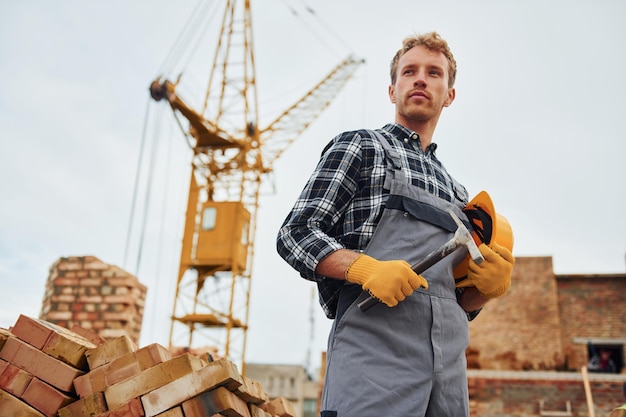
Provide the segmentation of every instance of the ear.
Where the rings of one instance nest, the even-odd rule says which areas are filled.
[[[396,103],[395,90],[393,85],[389,85],[388,89],[388,93],[391,103]]]
[[[446,100],[444,102],[444,107],[447,107],[451,105],[455,98],[455,89],[453,88],[449,88],[448,91],[448,96]]]

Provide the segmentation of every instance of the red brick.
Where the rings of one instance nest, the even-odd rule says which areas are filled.
[[[117,327],[113,328],[116,324],[113,322],[107,322],[103,326],[99,331],[102,336],[107,339],[116,339],[122,337],[129,337],[129,330],[118,325]]]
[[[136,351],[135,355],[141,369],[144,370],[158,364],[166,361],[172,359],[171,353],[164,347],[158,344],[152,344],[144,347]]]
[[[52,333],[42,350],[45,353],[79,369],[86,370],[88,369],[86,357],[86,350],[97,347],[94,344],[78,335],[70,334]]]
[[[167,349],[157,344],[152,344],[117,359],[105,366],[105,379],[107,386],[112,385],[134,376],[147,369],[171,359],[171,355]]]
[[[45,417],[44,415],[24,402],[8,393],[0,389],[0,416],[5,417]]]
[[[186,417],[184,416],[182,407],[178,406],[178,407],[171,408],[168,410],[158,414],[153,417]]]
[[[187,417],[183,415],[182,407],[178,406],[157,415],[154,417]]]
[[[129,310],[122,312],[103,312],[102,315],[102,319],[108,321],[117,321],[128,322],[132,321],[132,320],[135,315],[136,314],[132,311],[127,311]]]
[[[51,334],[54,330],[49,326],[44,325],[33,319],[24,315],[20,315],[17,320],[11,331],[11,333],[23,341],[28,343],[37,349],[41,350]]]
[[[182,406],[185,417],[203,417],[217,413],[220,413],[228,416],[237,417],[250,417],[250,413],[247,404],[233,393],[224,387],[218,387],[217,389],[203,393],[182,403]]]
[[[280,417],[295,417],[295,411],[292,404],[284,397],[278,397],[268,402],[258,405],[267,412],[275,416]]]
[[[91,370],[111,362],[117,358],[126,354],[138,350],[135,344],[126,334],[115,339],[110,340],[99,346],[86,352],[87,361]]]
[[[20,340],[14,337],[8,339],[0,353],[0,358],[12,363],[36,377],[65,392],[74,392],[73,384],[73,380],[77,377],[84,374],[84,372],[56,359]]]
[[[106,387],[104,367],[99,367],[85,374],[75,378],[73,382],[76,394],[80,397],[84,398],[96,392],[102,392]]]
[[[124,275],[116,277],[111,276],[107,280],[110,285],[114,287],[127,287],[131,288],[135,287],[146,288],[140,284],[136,278],[131,276],[122,276]]]
[[[104,302],[106,303],[117,304],[123,304],[130,305],[135,303],[135,301],[133,297],[129,295],[109,295],[104,297]]]
[[[89,256],[91,257],[84,257],[83,259],[84,263],[83,265],[83,269],[88,270],[106,270],[110,268],[111,268],[111,266],[97,258],[98,257]]]
[[[57,295],[51,295],[48,299],[50,302],[55,303],[69,303],[73,304],[76,300],[76,296],[73,294],[61,294]]]
[[[253,404],[248,404],[250,412],[251,417],[271,417],[271,415],[269,414],[264,410],[257,405]]]
[[[102,392],[95,392],[70,404],[58,410],[58,417],[91,417],[106,412],[108,409]]]
[[[48,417],[56,417],[58,409],[69,404],[76,400],[76,398],[69,396],[40,380],[36,378],[33,378],[21,398],[24,401]]]
[[[11,332],[5,329],[0,328],[0,351],[8,338],[11,337]]]
[[[122,381],[129,379],[138,374],[142,371],[136,358],[135,352],[131,352],[116,359],[110,363],[103,366],[106,386],[110,386]]]
[[[96,417],[144,417],[145,415],[141,402],[138,398],[130,400],[127,402],[114,409],[101,414]]]
[[[141,397],[144,409],[148,415],[155,415],[196,396],[201,393],[222,386],[224,386],[233,391],[243,384],[242,378],[234,364],[226,359],[219,359],[194,372],[179,378],[161,387],[156,389]]]
[[[167,349],[160,345],[156,344],[151,344],[135,351],[126,354],[75,379],[74,384],[76,392],[79,397],[84,397],[94,392],[104,391],[107,387],[139,374],[142,371],[171,359],[171,355]]]
[[[78,285],[79,285],[79,279],[75,277],[69,277],[65,276],[67,277],[57,277],[52,280],[55,286],[60,287],[74,287]]]
[[[89,286],[101,288],[105,283],[105,279],[101,277],[91,277],[89,278],[82,278],[80,281],[80,286],[83,287],[89,287]]]
[[[85,303],[85,304],[89,303],[94,304],[99,304],[103,302],[103,297],[100,295],[93,295],[89,296],[85,295],[80,295],[82,296],[77,297],[76,302],[81,303]]]
[[[256,404],[260,404],[265,402],[269,400],[268,395],[264,391],[260,383],[250,378],[243,376],[243,383],[235,392],[238,396],[248,403]]]
[[[58,271],[68,271],[81,269],[83,268],[82,264],[82,260],[80,260],[76,257],[69,257],[67,258],[60,258],[58,262],[57,262],[55,266]]]
[[[86,349],[97,347],[87,340],[65,328],[42,320],[20,315],[11,331],[15,336],[47,354],[72,366],[81,369],[86,370],[87,364],[85,357]]]
[[[185,354],[147,369],[135,376],[131,378],[106,388],[104,392],[107,403],[110,408],[114,408],[125,402],[143,395],[201,368],[201,361],[196,357],[189,354]]]
[[[17,397],[21,397],[24,392],[33,378],[30,374],[14,365],[10,363],[0,359],[0,388],[9,393]]]
[[[68,311],[51,311],[46,315],[46,319],[48,320],[57,322],[62,321],[67,321],[72,320],[72,312]]]

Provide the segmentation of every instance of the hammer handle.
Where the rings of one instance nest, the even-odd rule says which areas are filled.
[[[450,254],[463,246],[459,244],[457,240],[453,238],[437,249],[428,254],[428,255],[416,264],[415,264],[410,268],[419,275]],[[357,304],[363,313],[380,302],[377,299],[364,291],[357,300]]]

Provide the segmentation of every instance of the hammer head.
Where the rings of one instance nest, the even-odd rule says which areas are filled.
[[[478,264],[482,263],[484,259],[477,246],[470,232],[469,231],[459,218],[452,210],[447,210],[457,226],[457,230],[455,231],[454,240],[457,242],[458,246],[464,246],[466,247],[471,258],[474,262]]]

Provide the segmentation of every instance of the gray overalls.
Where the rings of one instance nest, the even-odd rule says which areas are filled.
[[[381,303],[363,313],[354,301],[362,291],[360,286],[346,283],[341,292],[337,315],[330,333],[327,355],[327,369],[322,400],[322,417],[464,417],[469,415],[465,352],[469,340],[468,317],[457,302],[452,268],[467,254],[464,250],[459,250],[421,274],[429,283],[429,289],[420,289],[391,309]],[[404,259],[412,265],[453,237],[456,226],[446,210],[450,209],[465,222],[468,218],[462,213],[463,202],[450,203],[408,183],[403,174],[397,154],[385,138],[376,133],[387,155],[387,172],[384,186],[391,191],[378,226],[365,252],[378,260]]]

